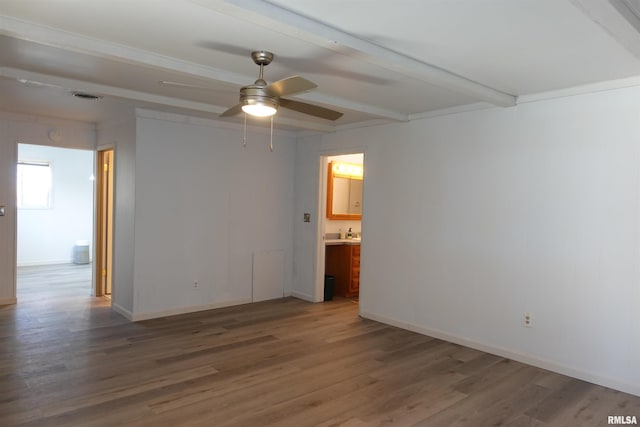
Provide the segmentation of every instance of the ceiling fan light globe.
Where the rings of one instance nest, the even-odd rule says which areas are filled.
[[[252,103],[250,104],[246,104],[242,106],[242,110],[246,113],[253,116],[260,117],[269,117],[275,115],[278,110],[273,106],[260,103]]]

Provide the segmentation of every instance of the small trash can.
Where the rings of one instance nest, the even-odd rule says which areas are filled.
[[[324,301],[329,301],[333,299],[334,290],[335,284],[335,276],[329,275],[325,275],[324,278]]]
[[[73,264],[86,264],[90,263],[89,242],[86,240],[77,240],[73,249]]]

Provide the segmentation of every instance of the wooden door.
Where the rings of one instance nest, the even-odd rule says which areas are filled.
[[[97,164],[98,168],[96,188],[97,186],[97,212],[96,255],[95,281],[96,285],[95,294],[98,296],[111,295],[112,289],[112,262],[113,228],[114,172],[114,150],[104,150],[98,152],[98,159]]]

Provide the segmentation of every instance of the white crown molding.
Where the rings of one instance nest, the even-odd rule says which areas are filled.
[[[589,84],[551,91],[519,96],[518,99],[518,104],[542,101],[559,98],[583,95],[593,93],[610,91],[633,87],[640,86],[640,76],[635,76],[627,78],[608,81]]]

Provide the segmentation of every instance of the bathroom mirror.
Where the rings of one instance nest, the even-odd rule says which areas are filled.
[[[362,165],[358,165],[339,162],[331,162],[328,166],[327,199],[327,218],[335,220],[361,220],[362,210],[362,187],[363,182]]]

